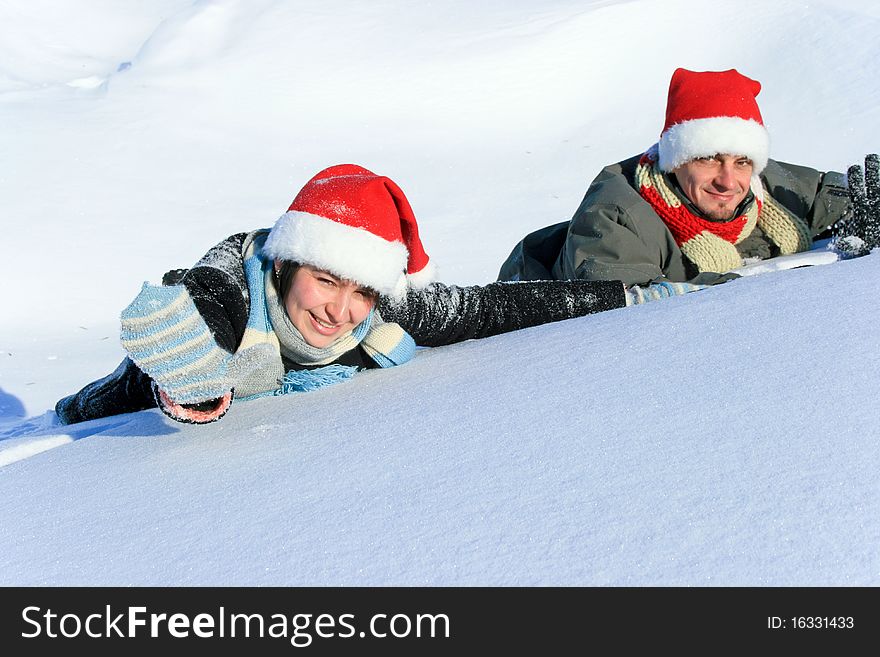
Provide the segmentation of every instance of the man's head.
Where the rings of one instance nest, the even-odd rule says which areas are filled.
[[[697,72],[679,68],[674,73],[670,82],[665,124],[658,145],[658,164],[661,170],[675,175],[683,191],[696,206],[710,218],[729,219],[766,165],[769,155],[769,137],[756,101],[762,85],[734,70]]]
[[[736,210],[749,193],[753,172],[753,163],[749,158],[739,155],[717,154],[711,157],[698,158],[681,165],[672,171],[676,178],[681,189],[688,198],[706,217],[716,220],[731,220],[736,214]]]

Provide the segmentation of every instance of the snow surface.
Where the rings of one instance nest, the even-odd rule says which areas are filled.
[[[836,171],[880,149],[880,8],[871,0],[744,2],[708,6],[695,0],[472,2],[216,0],[79,0],[6,0],[0,7],[0,196],[4,237],[0,399],[0,585],[880,585],[880,470],[876,291],[880,254],[822,266],[780,270],[758,265],[747,278],[684,297],[432,350],[402,368],[364,373],[348,383],[301,396],[236,403],[223,421],[202,428],[174,423],[154,410],[58,428],[47,411],[58,398],[111,371],[119,361],[118,313],[147,281],[194,262],[213,244],[233,232],[272,225],[305,181],[327,165],[353,161],[396,180],[417,212],[424,243],[447,283],[491,282],[513,244],[529,230],[570,217],[598,169],[650,146],[662,126],[666,86],[674,68],[737,69],[763,82],[760,105],[773,138],[773,158]]]

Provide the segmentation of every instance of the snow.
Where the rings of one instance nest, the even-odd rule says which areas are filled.
[[[880,148],[880,87],[872,63],[880,59],[880,9],[870,0],[740,2],[706,8],[695,0],[496,2],[209,1],[9,0],[0,5],[0,188],[5,247],[0,267],[4,302],[0,355],[0,585],[709,585],[808,586],[880,584],[880,468],[875,280],[880,280],[880,254],[819,266],[788,268],[757,264],[746,278],[694,294],[449,347],[421,350],[411,363],[312,393],[236,403],[222,421],[202,428],[174,423],[154,410],[59,428],[48,411],[57,399],[112,371],[119,362],[118,315],[147,280],[158,282],[166,270],[190,265],[227,234],[272,225],[307,179],[326,166],[351,161],[390,177],[404,189],[415,211],[424,244],[446,283],[489,283],[515,242],[532,229],[569,218],[598,169],[653,144],[662,126],[666,86],[674,68],[739,70],[763,83],[760,103],[776,159],[839,172]]]

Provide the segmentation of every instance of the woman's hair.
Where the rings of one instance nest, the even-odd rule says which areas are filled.
[[[282,301],[286,298],[296,272],[302,267],[302,263],[284,260],[277,272],[273,280],[279,297]],[[374,302],[378,301],[380,294],[371,288],[363,287],[362,289],[368,292],[373,298]]]
[[[286,298],[296,272],[301,266],[299,262],[287,261],[285,260],[277,271],[274,281],[279,298],[283,302]]]

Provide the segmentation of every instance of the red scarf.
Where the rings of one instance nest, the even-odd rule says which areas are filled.
[[[754,203],[749,203],[744,213],[728,221],[721,222],[704,219],[692,213],[671,188],[656,163],[656,148],[652,147],[641,157],[635,174],[640,194],[666,225],[684,255],[697,266],[698,270],[722,273],[743,266],[742,257],[735,246],[751,234],[756,226],[760,227],[768,239],[776,245],[783,255],[808,250],[812,243],[811,231],[803,220],[792,214],[762,190],[756,195]]]
[[[755,198],[755,205],[750,205],[746,212],[728,221],[713,221],[694,215],[674,194],[665,182],[656,180],[663,175],[656,166],[656,162],[649,151],[642,155],[638,165],[636,176],[641,196],[649,203],[671,232],[677,244],[681,247],[695,237],[704,232],[714,234],[734,246],[750,234],[756,224],[762,205],[761,199]],[[664,194],[673,198],[664,199]]]

